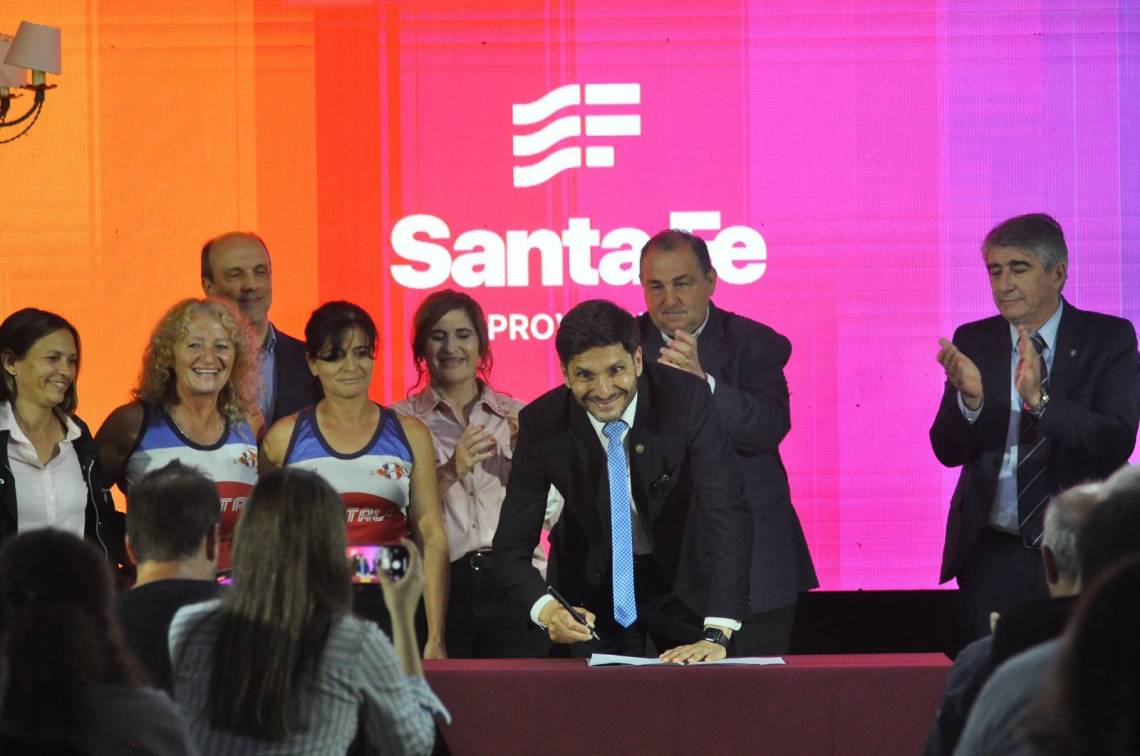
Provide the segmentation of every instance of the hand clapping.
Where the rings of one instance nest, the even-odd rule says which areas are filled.
[[[705,380],[706,375],[701,366],[699,358],[696,337],[684,330],[676,329],[674,338],[667,344],[660,349],[659,361],[663,364],[689,372]]]
[[[983,391],[981,374],[975,363],[959,351],[955,345],[948,339],[943,338],[939,340],[941,348],[937,356],[938,362],[942,365],[949,383],[961,393],[963,401],[969,409],[976,410],[982,406]]]
[[[494,456],[497,444],[490,432],[482,425],[472,423],[467,426],[457,443],[451,462],[458,478],[462,478],[472,471],[478,464]]]

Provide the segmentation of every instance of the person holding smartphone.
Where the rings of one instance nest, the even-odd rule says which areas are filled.
[[[308,365],[319,381],[324,396],[316,405],[277,421],[263,439],[260,457],[261,470],[294,466],[320,473],[341,496],[350,545],[373,545],[396,542],[410,534],[423,549],[425,568],[424,600],[426,619],[425,658],[446,658],[444,631],[448,585],[447,546],[437,492],[430,433],[418,419],[405,417],[372,401],[368,394],[374,368],[376,329],[371,317],[356,304],[338,301],[324,304],[312,314],[305,328]],[[362,585],[354,593],[354,610],[388,628],[388,614],[375,589]]]
[[[412,621],[424,584],[419,552],[409,539],[402,542],[409,554],[407,574],[396,582],[381,574],[381,588],[392,619],[392,642],[372,623],[352,616],[351,569],[346,555],[346,531],[341,498],[319,474],[289,467],[264,473],[254,490],[239,523],[234,545],[234,584],[221,599],[184,608],[176,616],[169,632],[175,699],[189,723],[191,735],[202,753],[238,754],[271,752],[279,754],[346,753],[361,722],[368,741],[385,754],[428,754],[435,739],[433,716],[450,717],[423,677]]]

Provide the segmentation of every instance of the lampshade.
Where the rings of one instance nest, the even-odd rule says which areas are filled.
[[[60,29],[33,23],[26,21],[22,21],[11,44],[4,61],[10,66],[16,66],[32,70],[57,74],[61,73],[61,64]]]
[[[3,62],[8,51],[12,38],[9,36],[0,34],[0,87],[7,87],[11,88],[24,86],[27,82],[27,73],[25,69],[19,67],[7,65]]]

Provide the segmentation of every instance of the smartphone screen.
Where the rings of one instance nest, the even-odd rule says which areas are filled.
[[[383,572],[394,580],[398,580],[405,574],[408,564],[408,551],[402,544],[383,544],[379,545],[364,545],[348,546],[345,551],[351,566],[353,584],[379,584],[378,572]]]

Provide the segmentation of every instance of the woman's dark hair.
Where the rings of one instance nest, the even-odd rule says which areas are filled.
[[[1118,756],[1140,754],[1140,642],[1140,556],[1132,556],[1118,562],[1085,590],[1064,637],[1063,649],[1042,697],[1027,716],[1023,734],[1039,753],[1070,754],[1080,756]]]
[[[566,367],[572,358],[594,348],[620,344],[624,350],[632,356],[636,353],[639,343],[639,334],[636,321],[630,313],[608,300],[595,299],[582,302],[571,309],[561,320],[555,339],[555,346],[562,366]]]
[[[0,549],[0,647],[7,672],[7,687],[1,718],[4,732],[28,743],[59,741],[75,734],[92,688],[99,685],[136,686],[140,684],[136,663],[127,651],[115,613],[111,573],[103,553],[78,537],[60,530],[42,529],[17,534]]]
[[[418,379],[412,389],[414,390],[429,380],[426,353],[426,346],[432,330],[441,318],[455,310],[462,310],[468,317],[472,323],[479,342],[478,361],[476,367],[477,375],[484,381],[488,381],[493,363],[485,314],[479,303],[468,294],[450,289],[446,289],[432,294],[422,301],[414,314],[412,336],[412,350]]]
[[[0,326],[0,354],[11,353],[15,359],[23,359],[36,342],[54,331],[65,329],[71,333],[75,341],[77,356],[81,356],[80,340],[78,332],[72,324],[60,315],[35,308],[24,308],[8,316]],[[77,384],[79,363],[76,367],[76,379],[71,382],[58,409],[64,413],[72,414],[78,405]],[[0,401],[10,400],[14,402],[16,393],[15,379],[5,371],[0,371],[3,379],[0,383]]]
[[[233,551],[234,584],[219,609],[219,627],[209,679],[207,713],[211,727],[267,741],[281,741],[303,729],[305,719],[299,705],[303,676],[317,672],[333,623],[351,611],[351,576],[345,554],[346,540],[344,510],[340,497],[319,474],[290,467],[262,474],[245,507],[236,530]]]
[[[310,359],[334,361],[341,359],[345,354],[353,330],[359,328],[365,336],[370,352],[374,354],[377,338],[376,326],[367,312],[358,305],[345,301],[332,301],[319,306],[311,315],[305,327],[306,352]]]

